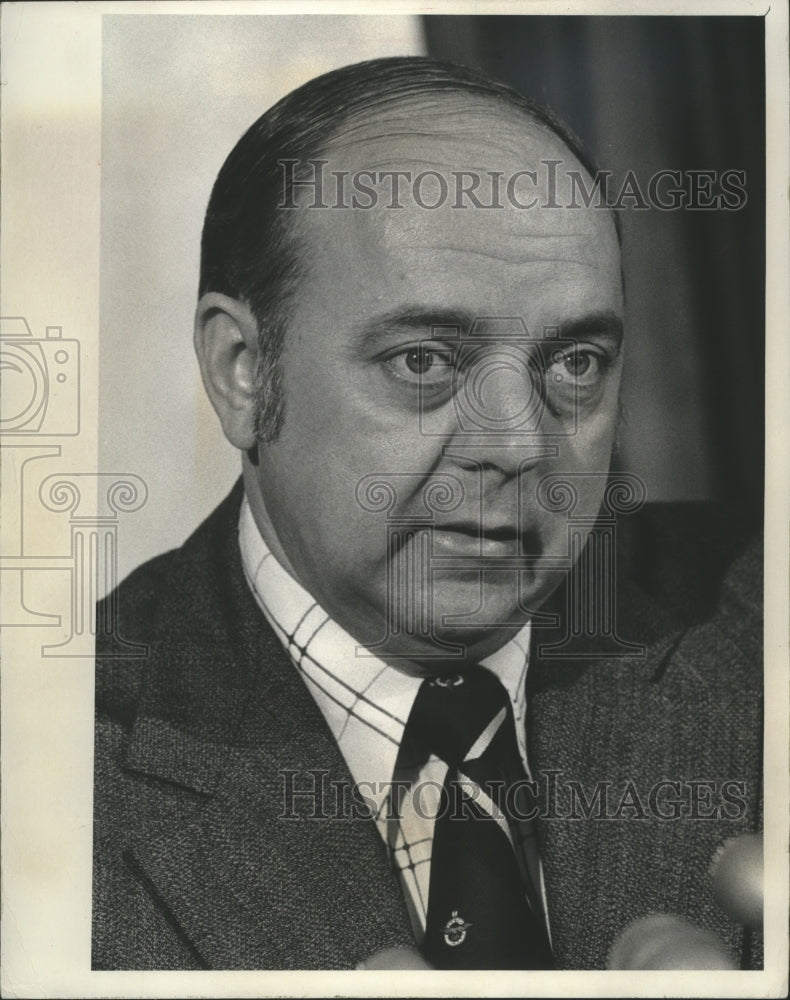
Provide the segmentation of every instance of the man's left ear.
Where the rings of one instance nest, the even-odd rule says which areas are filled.
[[[211,292],[201,296],[197,306],[194,331],[194,343],[205,388],[221,423],[226,438],[238,449],[246,451],[255,445],[254,421],[256,404],[255,391],[255,377],[258,355],[257,323],[248,306],[240,301],[219,293]]]

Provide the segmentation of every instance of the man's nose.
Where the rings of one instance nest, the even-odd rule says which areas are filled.
[[[461,462],[465,459],[479,468],[497,469],[506,476],[522,473],[556,452],[556,447],[547,442],[546,437],[551,433],[552,415],[546,410],[542,370],[538,359],[521,350],[502,348],[482,354],[460,374],[453,400],[455,408],[455,431],[445,452]]]

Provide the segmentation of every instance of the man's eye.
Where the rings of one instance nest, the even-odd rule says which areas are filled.
[[[425,345],[417,345],[392,355],[387,359],[386,364],[396,377],[405,381],[427,387],[441,387],[451,379],[455,363],[454,351],[450,347]]]
[[[414,374],[421,375],[425,374],[432,369],[436,369],[439,367],[447,367],[448,364],[447,355],[430,349],[421,347],[411,349],[405,353],[404,358],[406,365]]]
[[[575,349],[564,352],[558,352],[553,355],[547,370],[550,381],[557,382],[565,381],[577,386],[593,385],[597,382],[603,371],[605,359],[599,354],[590,350],[582,349]]]

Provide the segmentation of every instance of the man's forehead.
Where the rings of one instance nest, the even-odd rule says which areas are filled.
[[[321,153],[322,197],[329,210],[310,220],[320,230],[366,242],[385,240],[390,246],[416,250],[433,246],[445,235],[459,249],[502,256],[504,262],[527,263],[535,259],[581,261],[610,248],[617,256],[616,239],[609,211],[583,205],[573,187],[589,189],[593,179],[565,143],[543,123],[502,102],[451,94],[452,99],[400,102],[373,119],[368,112],[344,127]],[[296,203],[303,209],[315,201],[315,188],[302,184],[296,194]]]

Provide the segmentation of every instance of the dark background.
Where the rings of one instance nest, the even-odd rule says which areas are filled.
[[[764,434],[765,102],[764,23],[760,17],[539,16],[425,16],[423,21],[429,55],[478,67],[549,107],[575,132],[599,168],[613,171],[613,191],[628,168],[634,171],[644,190],[651,175],[662,169],[745,170],[748,201],[740,211],[622,210],[627,334],[624,398],[626,420],[621,440],[621,465],[643,476],[651,499],[716,499],[734,507],[746,523],[757,525],[762,515]]]

